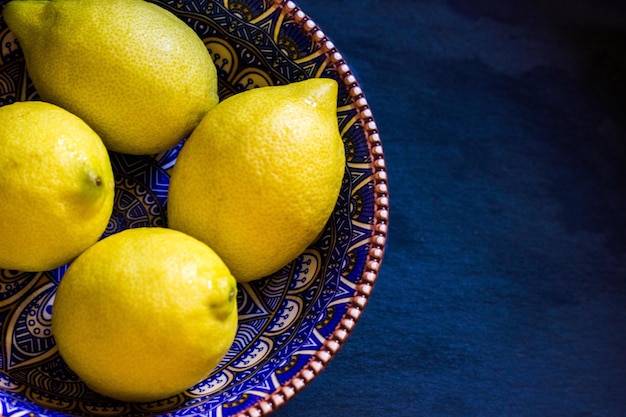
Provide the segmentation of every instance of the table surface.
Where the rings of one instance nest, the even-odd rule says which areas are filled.
[[[277,416],[626,416],[626,172],[626,3],[621,1],[405,0],[296,0],[338,47],[358,76],[381,133],[390,180],[390,235],[382,269],[367,308],[351,336],[327,368],[297,396],[273,414]]]

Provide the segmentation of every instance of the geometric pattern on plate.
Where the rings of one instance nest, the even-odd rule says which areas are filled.
[[[386,241],[388,214],[387,180],[381,143],[373,117],[355,76],[329,38],[292,1],[247,0],[194,1],[169,0],[156,3],[178,15],[202,38],[218,69],[220,99],[245,90],[266,85],[278,85],[314,77],[334,78],[340,84],[337,117],[347,156],[346,170],[336,207],[323,233],[304,253],[274,274],[258,281],[240,285],[238,295],[239,327],[231,349],[217,369],[203,381],[180,395],[149,403],[125,403],[105,398],[89,390],[59,357],[50,330],[50,320],[56,288],[68,266],[36,273],[0,270],[0,416],[13,417],[26,415],[57,416],[65,415],[142,416],[166,413],[173,416],[255,416],[269,413],[300,390],[322,370],[346,339],[364,308],[376,279]],[[168,172],[174,165],[183,141],[175,148],[157,155],[139,157],[110,152],[115,176],[115,207],[104,236],[132,227],[167,226],[167,204]],[[37,99],[37,94],[28,77],[19,44],[0,20],[0,106],[14,102]]]

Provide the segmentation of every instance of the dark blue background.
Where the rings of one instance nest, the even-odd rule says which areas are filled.
[[[345,346],[314,382],[274,414],[278,416],[626,416],[626,26],[626,1],[404,0],[302,0],[297,2],[334,42],[358,74],[381,133],[390,177],[391,230],[381,273],[365,312]]]

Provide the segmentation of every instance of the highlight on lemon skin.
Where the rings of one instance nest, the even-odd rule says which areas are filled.
[[[108,153],[99,136],[81,119],[58,106],[38,101],[12,103],[0,108],[0,188],[2,192],[0,203],[0,268],[27,271],[44,271],[66,264],[99,239],[106,227],[113,209],[114,189],[114,179]]]

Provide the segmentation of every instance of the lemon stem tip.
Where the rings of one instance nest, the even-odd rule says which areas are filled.
[[[102,181],[101,177],[92,171],[89,171],[88,176],[89,174],[89,178],[92,183],[97,186],[101,186],[102,185]]]

